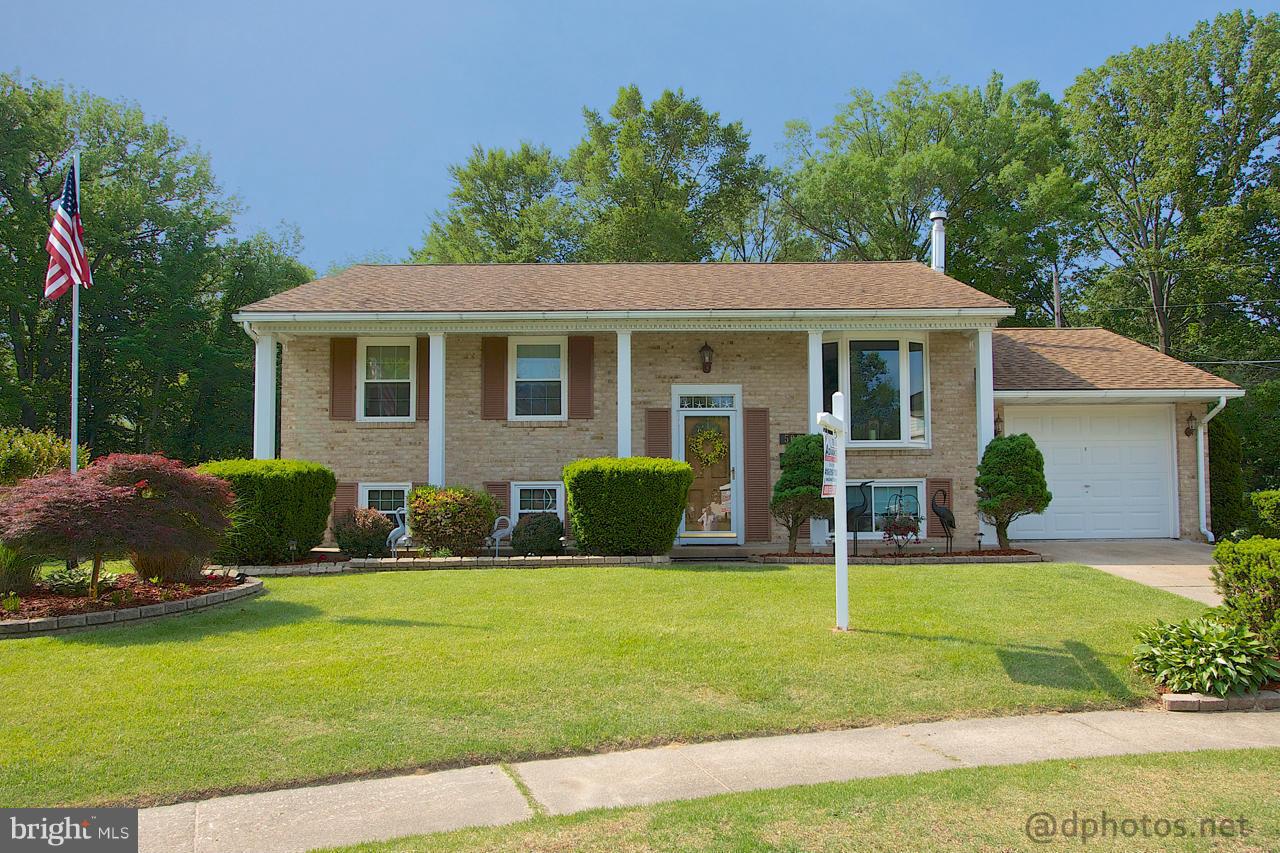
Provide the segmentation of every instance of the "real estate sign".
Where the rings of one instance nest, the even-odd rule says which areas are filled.
[[[835,497],[837,474],[837,438],[835,433],[823,428],[823,477],[821,493],[822,498],[831,498]]]

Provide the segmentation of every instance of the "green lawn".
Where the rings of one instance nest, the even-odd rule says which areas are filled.
[[[265,597],[157,623],[0,643],[0,804],[8,806],[161,802],[244,787],[279,786],[346,774],[555,754],[676,740],[1050,709],[1118,707],[1143,702],[1152,692],[1128,667],[1135,629],[1157,617],[1182,618],[1204,609],[1193,602],[1073,564],[856,567],[851,571],[852,633],[834,634],[832,567],[731,566],[444,571],[269,579]]]
[[[408,853],[412,851],[606,851],[610,853],[649,851],[933,851],[955,853],[1022,850],[1177,851],[1263,851],[1280,849],[1280,795],[1275,772],[1280,763],[1280,749],[1118,757],[944,771],[925,774],[728,795],[641,808],[594,811],[563,818],[541,818],[497,829],[472,830],[345,848],[346,853]],[[1038,812],[1053,816],[1057,835],[1033,842],[1027,835],[1028,819]],[[1083,829],[1065,838],[1074,811]],[[1102,812],[1116,822],[1102,829]],[[1095,820],[1091,831],[1083,819]],[[1144,838],[1142,819],[1148,817]]]

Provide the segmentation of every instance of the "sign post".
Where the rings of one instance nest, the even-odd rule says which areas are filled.
[[[844,395],[840,392],[834,392],[831,406],[835,413],[822,412],[818,414],[818,423],[823,433],[824,455],[822,496],[834,498],[834,550],[836,565],[836,630],[847,631],[849,622],[847,493],[846,486],[846,439]]]

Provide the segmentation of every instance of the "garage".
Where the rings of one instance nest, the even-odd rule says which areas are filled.
[[[1135,405],[1091,404],[1087,405],[1008,405],[1004,412],[1004,433],[1032,435],[1045,457],[1045,474],[1054,499],[1044,514],[1021,518],[1009,528],[1012,539],[1160,538],[1177,536],[1177,496],[1173,406],[1168,404]]]

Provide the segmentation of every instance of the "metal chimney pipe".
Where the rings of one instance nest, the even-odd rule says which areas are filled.
[[[931,268],[940,272],[945,272],[945,225],[948,213],[943,209],[938,209],[930,212],[930,218],[932,222],[931,245],[932,252],[931,257]]]

